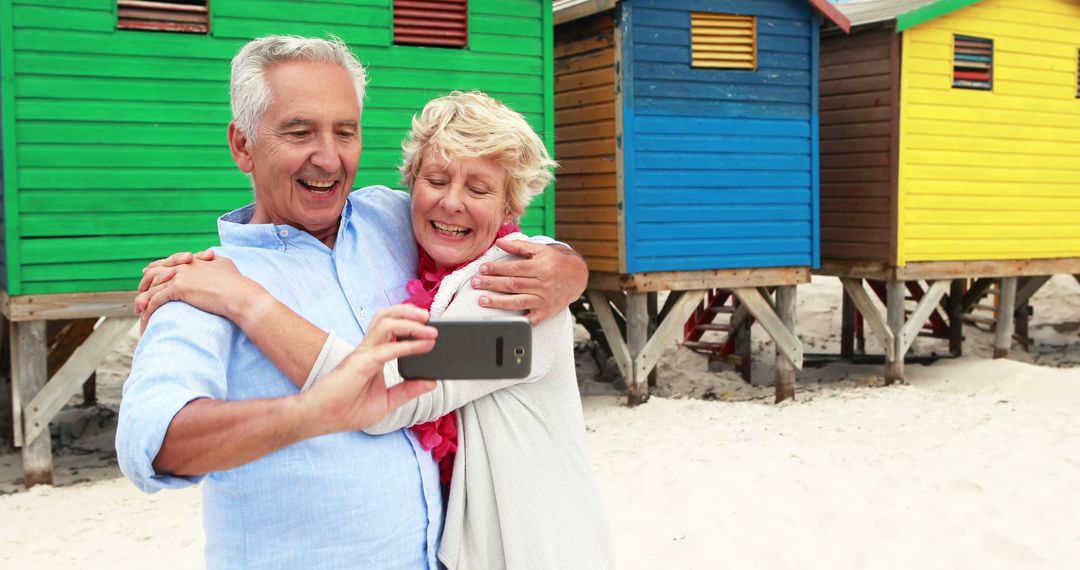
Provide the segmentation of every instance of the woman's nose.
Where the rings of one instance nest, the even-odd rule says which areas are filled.
[[[448,190],[444,195],[442,201],[442,206],[449,211],[460,211],[463,207],[464,184],[450,183]]]

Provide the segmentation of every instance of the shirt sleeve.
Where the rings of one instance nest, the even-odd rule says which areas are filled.
[[[203,476],[180,477],[156,473],[152,465],[174,416],[188,403],[199,398],[227,399],[227,365],[237,328],[226,319],[204,312],[184,303],[174,302],[161,306],[151,319],[134,355],[131,373],[124,385],[117,429],[116,448],[120,469],[140,490],[150,493],[166,488],[178,488],[197,484]]]

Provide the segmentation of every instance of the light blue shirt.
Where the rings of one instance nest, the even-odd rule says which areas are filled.
[[[124,386],[116,444],[121,471],[144,492],[202,484],[207,566],[211,568],[313,568],[434,569],[442,516],[438,469],[431,456],[406,429],[382,436],[346,432],[302,441],[240,467],[199,477],[182,478],[154,473],[152,465],[172,418],[188,402],[201,397],[230,400],[278,397],[297,393],[297,389],[232,322],[182,303],[169,303],[156,311],[136,351],[130,376]],[[253,205],[222,216],[218,225],[222,246],[215,251],[233,260],[241,272],[262,284],[269,292],[323,330],[332,330],[349,343],[358,344],[376,311],[406,299],[405,283],[416,275],[417,252],[411,228],[408,195],[376,185],[355,191],[346,203],[333,251],[309,234],[287,225],[250,224]]]

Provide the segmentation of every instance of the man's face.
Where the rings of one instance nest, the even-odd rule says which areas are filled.
[[[231,127],[230,136],[234,157],[240,169],[252,175],[256,194],[256,208],[252,223],[288,224],[308,232],[332,247],[343,207],[354,182],[361,152],[360,119],[358,103],[351,77],[345,69],[336,64],[294,61],[274,64],[265,71],[273,101],[260,118],[254,144]]]

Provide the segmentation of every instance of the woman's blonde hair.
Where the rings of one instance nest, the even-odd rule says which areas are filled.
[[[455,92],[428,102],[420,113],[413,116],[411,132],[402,144],[404,159],[400,169],[404,184],[411,187],[424,157],[430,152],[437,152],[448,161],[457,158],[489,158],[500,164],[507,172],[507,211],[516,217],[520,217],[534,196],[541,194],[553,178],[552,171],[557,164],[550,158],[542,141],[522,115],[480,91]]]

